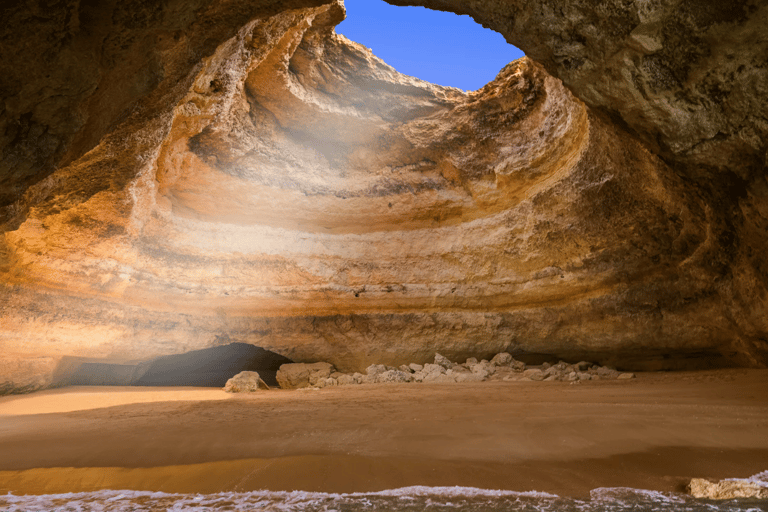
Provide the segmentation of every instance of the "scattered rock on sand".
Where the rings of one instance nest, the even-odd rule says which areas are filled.
[[[249,392],[253,392],[261,390],[270,390],[269,386],[262,380],[257,372],[249,371],[243,371],[228,380],[225,385],[224,391],[232,393]]]
[[[497,366],[508,366],[513,360],[512,356],[508,353],[499,353],[491,359],[490,363]]]
[[[282,365],[277,375],[280,386],[285,389],[361,384],[422,382],[431,383],[478,382],[487,380],[508,381],[558,381],[576,383],[590,380],[631,379],[636,376],[632,373],[622,373],[611,367],[604,367],[584,361],[573,364],[562,361],[555,364],[546,363],[534,368],[526,368],[525,363],[515,360],[510,353],[497,353],[490,361],[484,359],[480,361],[473,357],[468,358],[464,364],[453,362],[437,352],[434,357],[434,363],[401,365],[397,368],[379,364],[372,364],[366,370],[366,374],[356,373],[350,375],[334,371],[333,366],[327,363],[295,363]]]
[[[545,376],[543,371],[539,369],[528,369],[523,372],[523,377],[535,381],[539,381],[544,380]]]
[[[353,375],[343,374],[337,377],[337,381],[339,385],[351,385],[358,384],[358,383]]]
[[[282,365],[278,371],[276,376],[278,383],[282,389],[295,389],[309,387],[324,387],[333,370],[333,366],[325,362],[318,362],[316,363],[292,363]]]
[[[452,362],[447,358],[443,356],[438,353],[436,353],[434,359],[434,364],[438,365],[446,369],[449,369],[455,364]]]

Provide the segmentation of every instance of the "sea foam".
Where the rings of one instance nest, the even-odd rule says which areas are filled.
[[[17,496],[10,494],[0,497],[0,512],[123,512],[163,510],[177,512],[184,511],[207,512],[221,511],[292,512],[350,512],[354,511],[393,512],[438,512],[627,512],[631,511],[656,512],[768,512],[768,500],[730,500],[718,502],[698,500],[687,495],[626,488],[601,488],[593,490],[588,500],[573,499],[536,491],[520,492],[462,487],[439,487],[413,486],[376,492],[338,493],[306,492],[302,491],[282,492],[265,491],[216,493],[208,495],[116,490],[36,496]],[[768,484],[768,471],[750,478]]]

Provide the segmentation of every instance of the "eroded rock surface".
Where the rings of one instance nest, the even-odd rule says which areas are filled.
[[[765,173],[765,71],[756,60],[763,38],[749,40],[766,13],[758,5],[720,26],[701,18],[702,40],[719,48],[688,60],[687,71],[668,59],[661,63],[682,77],[666,90],[653,85],[641,55],[657,55],[649,27],[663,26],[661,47],[687,11],[664,5],[649,14],[630,2],[604,20],[590,3],[574,2],[561,17],[538,2],[469,2],[473,16],[503,33],[534,58],[513,62],[482,90],[467,93],[400,75],[364,48],[333,32],[344,16],[341,4],[322,1],[210,3],[201,1],[148,9],[142,2],[100,7],[119,46],[107,46],[88,25],[102,19],[84,5],[53,16],[39,37],[58,42],[47,54],[58,66],[51,78],[34,66],[24,90],[18,71],[3,77],[2,138],[5,235],[0,241],[0,392],[31,390],[49,385],[62,358],[74,355],[107,361],[132,361],[234,342],[252,343],[299,361],[325,360],[347,374],[375,364],[429,363],[436,351],[455,361],[507,352],[592,360],[632,370],[726,364],[765,365],[768,335],[765,260],[768,224]],[[693,98],[680,93],[699,86],[707,69],[720,69],[712,80],[732,87],[718,107],[708,90]],[[74,92],[60,96],[63,68],[85,75]],[[22,6],[3,9],[20,25],[42,22]],[[134,71],[144,50],[150,51],[151,81]],[[727,51],[735,51],[733,75],[719,64]],[[459,9],[459,3],[445,0],[429,6]],[[694,36],[680,31],[678,46]],[[635,94],[623,73],[635,76]],[[727,28],[732,36],[712,43]],[[87,60],[100,48],[102,60]],[[54,114],[67,111],[77,122]]]
[[[262,390],[270,390],[269,386],[262,380],[257,372],[249,371],[243,371],[228,380],[224,387],[224,391],[231,393],[256,392]]]
[[[634,373],[620,372],[613,368],[598,365],[584,361],[573,364],[561,361],[553,365],[548,363],[538,366],[527,368],[525,363],[516,360],[508,353],[497,354],[489,360],[479,361],[475,358],[468,358],[465,363],[453,362],[439,353],[434,355],[434,363],[402,365],[398,368],[380,364],[373,364],[366,368],[364,375],[358,372],[351,374],[334,371],[332,364],[321,362],[308,364],[296,363],[282,365],[277,375],[282,389],[319,388],[360,384],[444,383],[448,384],[489,381],[559,381],[577,384],[583,381],[596,380],[629,380],[635,378]]]
[[[692,479],[688,486],[688,490],[693,497],[700,498],[718,500],[725,500],[745,498],[764,499],[768,499],[768,482],[765,481],[766,474],[761,474],[762,479],[729,479],[713,482],[706,479],[696,478]]]

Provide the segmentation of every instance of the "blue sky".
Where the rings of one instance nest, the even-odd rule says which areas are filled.
[[[507,43],[501,35],[474,22],[470,17],[430,10],[420,7],[398,7],[389,5],[382,0],[344,0],[348,17],[335,30],[350,39],[371,48],[376,55],[400,72],[440,85],[457,87],[466,90],[476,90],[491,81],[505,65],[523,55],[522,51]]]

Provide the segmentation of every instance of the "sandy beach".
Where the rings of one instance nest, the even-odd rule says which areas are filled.
[[[374,491],[414,485],[463,486],[521,491],[539,490],[566,496],[584,496],[596,487],[626,487],[681,492],[691,477],[713,478],[746,477],[768,469],[768,370],[720,370],[716,371],[640,374],[630,381],[592,381],[575,385],[559,382],[487,382],[468,384],[433,384],[369,385],[294,391],[274,390],[262,393],[231,395],[214,388],[68,388],[0,399],[0,493],[33,494],[119,489],[210,493],[231,490],[300,490],[334,492]]]

